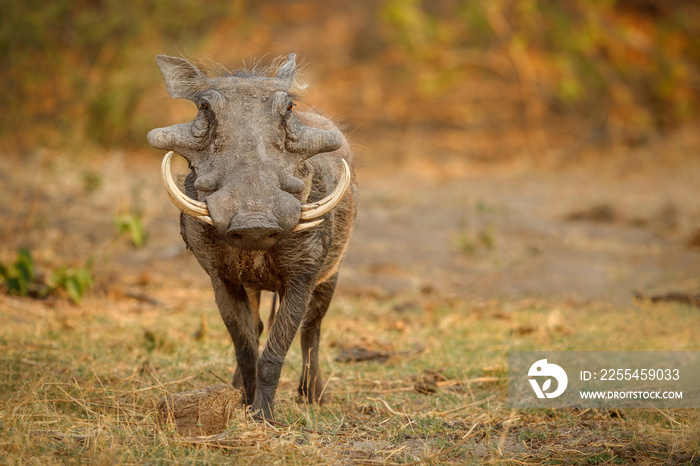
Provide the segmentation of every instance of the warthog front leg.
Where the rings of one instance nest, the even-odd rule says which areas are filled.
[[[225,324],[234,344],[237,364],[237,372],[242,380],[246,404],[252,404],[256,389],[255,385],[256,379],[256,362],[258,358],[258,334],[256,330],[256,323],[250,308],[247,294],[243,286],[234,284],[213,274],[211,279],[219,312]],[[234,375],[234,386],[237,381]]]
[[[248,300],[253,317],[253,319],[256,323],[256,339],[259,347],[259,338],[263,331],[264,326],[259,313],[261,292],[258,289],[257,291],[246,289]],[[233,387],[242,390],[244,389],[243,377],[239,366],[236,367],[232,382]]]
[[[338,276],[336,274],[327,281],[318,285],[314,291],[309,305],[309,309],[303,321],[301,328],[301,349],[303,357],[302,371],[298,391],[300,400],[312,403],[322,401],[323,382],[320,376],[318,359],[321,322],[329,307],[336,285]]]
[[[267,419],[273,419],[274,405],[274,399],[285,358],[307,309],[313,288],[315,277],[302,275],[288,282],[280,294],[280,307],[269,330],[269,335],[267,343],[258,360],[255,397],[252,407],[253,411]]]

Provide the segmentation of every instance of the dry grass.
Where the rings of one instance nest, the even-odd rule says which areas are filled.
[[[248,419],[240,408],[224,434],[207,438],[186,438],[155,428],[156,402],[164,394],[213,385],[231,376],[232,347],[213,305],[189,308],[179,302],[165,307],[146,303],[135,307],[126,299],[91,297],[79,308],[57,301],[52,306],[22,298],[2,297],[0,301],[0,428],[0,463],[42,464],[80,462],[97,464],[166,463],[302,463],[306,464],[465,463],[643,463],[691,463],[700,457],[700,433],[697,410],[514,410],[507,408],[506,359],[508,350],[548,349],[559,350],[698,350],[694,331],[700,319],[696,309],[679,306],[654,306],[644,303],[625,310],[602,305],[529,301],[472,303],[421,294],[402,298],[339,295],[326,319],[321,359],[331,402],[321,407],[300,405],[294,401],[301,358],[297,346],[291,350],[278,393],[277,423],[268,426]],[[333,361],[341,348],[356,345],[393,354],[388,360],[345,363]],[[427,380],[433,384],[428,393],[419,393],[414,386]],[[153,297],[167,303],[168,290],[162,289]]]

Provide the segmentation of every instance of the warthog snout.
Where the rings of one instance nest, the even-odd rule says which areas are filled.
[[[262,215],[254,216],[236,215],[232,220],[230,225],[224,236],[229,244],[234,247],[249,250],[261,250],[268,249],[275,245],[282,236],[283,230],[274,219]]]

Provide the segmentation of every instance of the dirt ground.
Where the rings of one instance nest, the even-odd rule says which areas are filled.
[[[569,170],[551,173],[520,173],[512,175],[470,174],[443,179],[404,173],[368,178],[364,184],[363,209],[344,275],[344,288],[363,288],[375,286],[389,293],[425,287],[469,299],[540,297],[544,298],[610,301],[619,304],[629,304],[634,291],[650,292],[697,289],[700,275],[700,254],[690,244],[700,222],[699,172],[695,166],[667,170],[625,173],[601,173],[590,170]]]

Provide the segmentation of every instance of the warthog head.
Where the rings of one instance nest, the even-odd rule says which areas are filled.
[[[191,198],[178,189],[170,172],[171,151],[163,159],[163,177],[171,199],[183,212],[214,226],[223,239],[234,247],[244,249],[269,249],[288,233],[315,226],[322,221],[321,217],[331,211],[344,196],[350,183],[350,171],[343,160],[344,174],[334,191],[321,201],[311,204],[302,204],[308,192],[306,183],[299,177],[299,168],[303,161],[317,154],[338,150],[344,138],[337,129],[322,129],[309,126],[292,111],[295,105],[290,90],[294,82],[295,54],[290,54],[285,64],[281,66],[274,77],[245,72],[222,77],[210,78],[185,59],[159,55],[156,60],[165,79],[170,97],[192,100],[198,108],[198,114],[192,122],[151,130],[147,138],[154,148],[174,151],[186,158],[192,170],[198,200]]]

